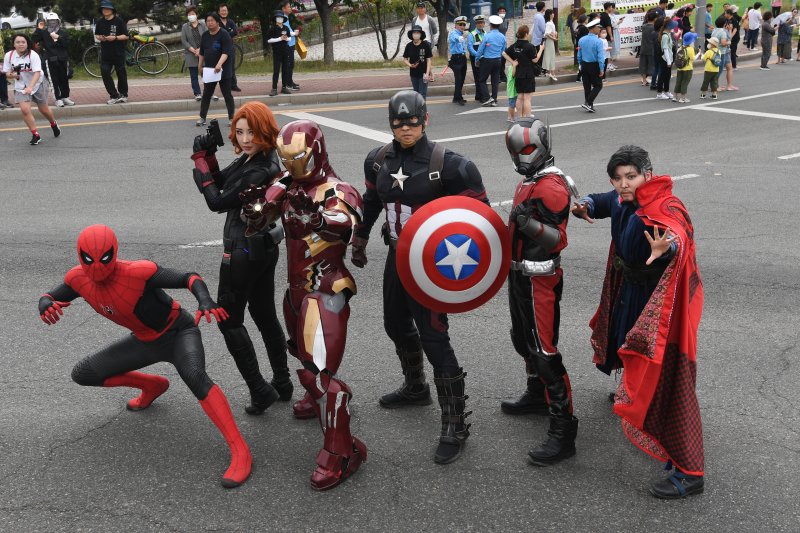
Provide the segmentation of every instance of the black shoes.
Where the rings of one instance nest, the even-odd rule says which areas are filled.
[[[300,87],[298,84],[292,83],[289,87],[294,90],[297,91],[301,90],[300,89]]]
[[[281,91],[281,94],[292,94],[292,91],[287,87],[283,87]]]
[[[31,145],[38,145],[41,141],[41,137],[37,134],[33,134],[31,139],[29,143]]]
[[[273,97],[278,95],[278,93],[277,89],[272,89],[272,90],[269,94],[269,96]]]
[[[550,466],[575,455],[575,440],[577,433],[578,419],[570,415],[568,418],[554,417],[550,417],[550,427],[547,440],[537,448],[531,449],[528,453],[530,463],[537,466]]]
[[[279,396],[279,400],[285,402],[291,400],[294,388],[291,379],[287,376],[284,378],[279,378],[275,377],[270,381],[270,385],[278,392]]]
[[[231,87],[231,91],[236,92],[240,92],[242,91],[240,87],[237,86],[239,85]]]
[[[408,406],[421,406],[430,405],[432,402],[429,385],[427,383],[417,384],[410,384],[405,381],[402,386],[396,390],[383,396],[379,400],[380,406],[385,408],[390,409]]]
[[[250,415],[260,415],[276,401],[280,398],[278,391],[269,384],[265,383],[265,387],[260,391],[258,393],[250,392],[251,398],[251,404],[245,407],[245,412]]]
[[[548,405],[545,395],[545,386],[538,377],[529,377],[527,383],[527,389],[519,399],[515,401],[501,401],[501,411],[506,414],[511,415],[522,415],[527,414],[548,415]]]
[[[61,130],[57,123],[54,123],[50,125],[55,137],[59,137],[61,133]]]
[[[404,376],[404,384],[396,390],[383,396],[379,400],[380,406],[389,409],[407,406],[419,406],[430,405],[432,401],[429,385],[425,381],[423,354],[421,346],[410,351],[396,347],[396,352],[399,358]]]
[[[457,104],[462,106],[466,105],[467,101],[462,98],[463,99],[458,100],[454,99],[453,101],[452,99],[452,103]]]
[[[653,496],[662,499],[678,499],[693,495],[702,493],[704,490],[704,478],[701,476],[692,476],[677,470],[672,475],[665,479],[656,482],[652,484],[649,490]]]

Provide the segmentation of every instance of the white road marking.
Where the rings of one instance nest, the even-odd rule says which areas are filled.
[[[800,87],[784,90],[730,99],[722,101],[691,105],[687,106],[674,106],[670,103],[669,107],[664,108],[651,111],[606,117],[600,117],[555,124],[551,124],[551,128],[555,128],[599,122],[632,118],[676,111],[696,109],[706,109],[711,106],[736,102],[740,101],[777,95],[800,91]],[[468,140],[493,136],[504,135],[506,130],[501,131],[484,133],[441,139],[437,139],[436,142],[446,142]],[[772,114],[766,114],[773,118],[779,118],[793,120],[800,120],[800,117],[793,117],[784,115]],[[569,109],[578,108],[579,105],[565,107],[562,109]],[[731,110],[727,112],[734,112],[740,115],[739,111]],[[740,112],[747,114],[754,114],[757,112]],[[725,112],[725,110],[719,109],[720,111]],[[602,105],[597,103],[596,106]]]
[[[283,115],[296,119],[313,121],[322,126],[324,126],[355,135],[360,136],[373,141],[384,143],[390,143],[393,139],[393,135],[380,131],[364,127],[354,124],[314,114],[302,112],[287,112]]]
[[[497,107],[479,107],[475,109],[459,113],[457,115],[464,115],[496,111],[507,111],[507,106],[499,106]],[[647,97],[649,98],[644,98],[607,102],[597,103],[596,106],[604,106],[624,104],[645,101],[652,101],[656,99],[653,97]],[[532,110],[541,112],[554,111],[559,110],[574,109],[579,106],[572,105],[567,106],[551,107],[550,108],[539,106],[533,106]]]
[[[480,107],[466,111],[455,114],[458,115],[467,115],[484,113],[491,112],[507,112],[508,108],[507,105],[499,105],[496,107]],[[533,110],[541,109],[543,106],[533,106]]]
[[[514,200],[503,200],[505,201],[496,202],[492,202],[491,201],[490,206],[494,208],[499,207],[503,207],[512,205],[513,201]]]
[[[743,110],[718,107],[708,107],[702,106],[698,108],[699,110],[741,115],[752,117],[757,117],[778,119],[794,121],[800,121],[800,116],[788,115],[782,114],[761,112],[748,110]]]
[[[223,246],[223,240],[219,239],[220,240],[215,240],[200,242],[185,244],[178,247],[184,249],[205,247]]]
[[[672,179],[673,182],[676,181],[700,177],[700,175],[696,174],[687,174],[685,175],[673,176]]]
[[[786,160],[800,157],[800,151],[799,153],[791,154],[783,156],[779,156],[778,159],[782,160]]]

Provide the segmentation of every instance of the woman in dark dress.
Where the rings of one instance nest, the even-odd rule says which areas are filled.
[[[221,18],[215,11],[206,16],[207,31],[201,35],[200,52],[198,60],[198,73],[203,76],[204,68],[213,69],[214,74],[222,74],[219,81],[204,82],[199,120],[195,123],[199,127],[205,125],[208,109],[215,89],[218,83],[225,101],[229,122],[233,117],[235,105],[231,90],[232,84],[234,48],[233,42],[228,32],[223,30]]]
[[[215,154],[216,144],[211,135],[198,136],[195,140],[193,159],[195,163],[195,181],[210,210],[226,214],[223,238],[224,247],[220,272],[217,302],[230,314],[229,320],[219,323],[226,345],[249,389],[252,402],[246,409],[247,414],[260,414],[277,399],[287,401],[292,397],[293,387],[288,371],[285,335],[276,314],[274,298],[274,276],[279,254],[278,245],[282,236],[282,229],[273,225],[250,237],[245,237],[246,224],[241,219],[242,202],[238,194],[251,186],[268,185],[282,173],[275,150],[278,128],[273,115],[265,104],[258,102],[248,102],[235,113],[229,137],[236,153],[241,155],[223,170],[219,170]],[[249,335],[243,324],[246,306],[261,334],[274,375],[272,382],[267,383],[260,372],[255,350]]]
[[[535,48],[529,40],[530,32],[528,25],[522,25],[516,31],[517,41],[507,48],[503,53],[503,57],[514,66],[514,72],[516,88],[518,95],[516,113],[517,118],[531,117],[532,95],[535,90],[535,79],[538,68],[536,64],[540,59],[545,47],[540,47],[538,54]]]

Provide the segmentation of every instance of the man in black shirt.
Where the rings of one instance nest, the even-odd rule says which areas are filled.
[[[238,27],[232,19],[228,18],[229,10],[227,4],[223,3],[218,6],[218,12],[222,20],[222,29],[226,30],[232,39],[238,34]],[[232,66],[231,91],[238,92],[242,90],[238,87],[238,83],[235,72],[235,50],[234,50]]]
[[[425,40],[426,35],[420,26],[413,26],[411,30],[407,34],[411,42],[406,45],[403,56],[404,64],[410,68],[409,72],[413,89],[420,94],[426,100],[427,94],[428,81],[430,80],[432,64],[430,60],[432,56],[432,51],[430,43]]]
[[[396,268],[396,245],[400,234],[415,210],[437,198],[450,195],[462,195],[488,203],[480,173],[474,163],[464,156],[443,148],[428,140],[424,132],[428,117],[424,99],[416,92],[407,90],[396,93],[389,101],[389,118],[394,137],[393,142],[370,152],[364,163],[366,190],[364,197],[364,215],[353,242],[352,263],[359,268],[367,264],[366,248],[372,227],[384,211],[385,219],[381,233],[389,248],[383,277],[383,310],[385,331],[395,345],[405,379],[399,389],[380,398],[380,406],[387,408],[431,404],[431,396],[424,372],[423,350],[434,370],[434,380],[442,413],[442,431],[433,461],[440,464],[451,463],[459,457],[469,433],[469,425],[464,421],[470,413],[465,411],[465,373],[460,366],[450,343],[447,315],[433,311],[417,302],[403,287]]]
[[[126,46],[129,38],[126,23],[121,17],[117,15],[114,7],[110,0],[103,0],[100,5],[100,11],[103,17],[97,21],[95,27],[95,36],[100,43],[101,51],[100,68],[103,81],[110,98],[107,103],[110,105],[127,102],[128,92],[127,74],[125,62],[126,58]],[[118,83],[116,87],[112,76],[112,70],[116,71]]]

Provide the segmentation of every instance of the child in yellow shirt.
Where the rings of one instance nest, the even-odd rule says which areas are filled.
[[[677,78],[675,88],[675,96],[679,103],[687,103],[691,101],[687,98],[688,86],[693,74],[693,64],[696,54],[693,45],[697,38],[697,33],[688,32],[683,35],[682,46],[678,49],[675,59],[677,70]],[[684,65],[680,67],[679,58],[685,61]]]
[[[702,85],[700,99],[706,99],[706,92],[710,86],[712,92],[711,99],[717,99],[717,95],[719,68],[721,61],[721,57],[718,51],[719,41],[717,38],[713,37],[707,40],[708,45],[708,49],[702,57],[705,61],[704,77]]]

